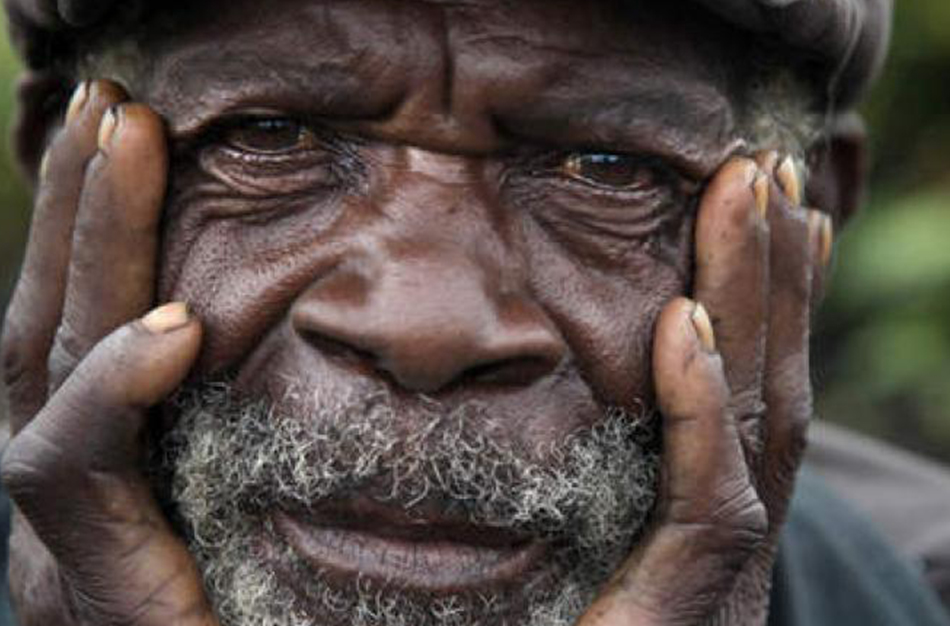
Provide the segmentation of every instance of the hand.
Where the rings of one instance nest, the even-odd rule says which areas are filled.
[[[658,321],[654,344],[654,375],[658,405],[663,416],[664,462],[660,502],[654,526],[579,622],[579,626],[622,626],[722,624],[760,626],[766,623],[771,576],[779,536],[805,443],[805,431],[812,411],[809,371],[810,302],[819,293],[832,242],[831,219],[824,214],[799,208],[800,184],[791,160],[777,166],[774,152],[751,159],[733,158],[721,168],[702,198],[696,229],[695,300],[680,298],[668,305]]]
[[[125,97],[114,84],[98,83],[75,97],[65,128],[54,141],[43,166],[30,246],[3,336],[4,371],[10,388],[15,436],[4,462],[4,477],[19,508],[11,557],[23,626],[109,623],[215,625],[190,554],[166,525],[138,469],[145,410],[177,386],[194,360],[200,340],[200,325],[175,305],[133,322],[151,306],[158,221],[167,168],[161,125],[153,113],[141,105],[121,104],[116,129],[102,113]],[[762,623],[767,608],[768,582],[778,534],[799,458],[810,405],[807,362],[808,300],[820,271],[814,270],[828,222],[795,206],[761,170],[775,170],[764,156],[758,166],[741,158],[726,165],[705,194],[697,228],[696,296],[705,309],[683,299],[672,302],[659,320],[655,350],[655,376],[667,443],[664,497],[655,528],[580,623],[625,624]],[[787,168],[779,169],[785,190],[798,190]],[[761,217],[758,199],[767,199],[768,223]],[[711,348],[714,328],[719,352]]]
[[[9,393],[13,436],[3,460],[3,478],[17,508],[11,542],[11,587],[22,626],[70,626],[107,624],[210,626],[216,624],[202,590],[200,577],[191,556],[164,519],[140,470],[146,411],[180,384],[196,357],[202,329],[181,304],[168,305],[140,318],[153,305],[159,220],[167,174],[166,144],[160,119],[144,105],[127,103],[121,88],[105,81],[80,86],[70,105],[65,125],[52,142],[42,164],[30,239],[22,273],[5,322],[2,343],[3,370]]]

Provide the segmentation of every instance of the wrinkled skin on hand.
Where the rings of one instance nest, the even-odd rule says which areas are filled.
[[[366,198],[347,199],[332,241],[346,253],[350,234],[383,256],[384,266],[430,273],[425,281],[367,280],[369,294],[395,307],[405,297],[430,316],[426,292],[412,291],[412,284],[439,284],[469,312],[482,306],[485,267],[502,276],[514,307],[509,315],[488,315],[507,343],[454,343],[436,335],[406,348],[407,326],[366,326],[360,310],[339,321],[336,294],[320,268],[341,263],[313,239],[313,259],[300,259],[280,281],[263,271],[250,280],[242,259],[214,259],[229,235],[189,222],[189,197],[182,188],[200,175],[184,171],[167,191],[168,147],[189,121],[169,94],[145,86],[137,104],[116,84],[98,80],[80,87],[39,168],[33,226],[24,267],[3,331],[3,367],[11,398],[14,435],[3,463],[3,478],[17,506],[11,554],[17,610],[24,624],[217,624],[188,551],[164,520],[141,470],[143,432],[151,408],[168,396],[194,367],[204,372],[253,361],[258,351],[324,357],[310,335],[323,334],[377,357],[388,378],[408,390],[440,393],[452,387],[501,403],[471,375],[475,364],[505,364],[491,374],[515,390],[513,404],[546,409],[533,390],[567,359],[590,381],[589,394],[622,405],[630,397],[652,398],[662,415],[663,461],[660,501],[651,527],[579,623],[583,625],[765,624],[770,574],[811,411],[808,360],[809,314],[831,250],[831,221],[825,214],[801,208],[802,188],[791,162],[772,153],[727,158],[738,146],[708,147],[695,167],[706,181],[696,206],[673,226],[668,263],[636,251],[617,256],[604,253],[606,239],[569,240],[554,248],[524,227],[522,255],[540,254],[544,268],[489,250],[457,262],[435,236],[472,236],[446,248],[466,250],[473,240],[496,242],[498,223],[484,224],[499,208],[480,182],[491,165],[471,176],[500,146],[463,124],[433,133],[425,115],[433,101],[421,98],[386,123],[340,122],[347,132],[375,138],[368,164],[381,168],[383,191],[370,195],[373,210],[390,218],[382,227],[369,220]],[[547,409],[548,422],[511,425],[525,437],[556,439],[593,418]],[[501,92],[462,98],[476,109],[494,94],[525,105],[532,88],[522,83]],[[421,222],[413,211],[451,205],[455,227],[431,216]],[[236,294],[207,289],[209,267],[240,288]],[[551,254],[581,246],[596,272]],[[373,375],[328,361],[316,361],[334,376]],[[531,181],[525,202],[562,200]],[[336,31],[368,21],[358,10],[336,17]],[[270,366],[279,374],[307,369],[284,355]],[[195,314],[174,305],[145,316],[157,301],[188,300]],[[603,196],[573,200],[607,210]],[[472,321],[459,312],[455,329],[464,335]],[[553,399],[558,406],[584,406],[570,395]],[[573,394],[565,384],[540,394]],[[163,208],[175,216],[161,231]],[[230,169],[230,182],[252,173]],[[232,207],[251,202],[234,192]],[[609,274],[611,289],[593,282]],[[256,373],[246,364],[238,380]],[[597,91],[596,78],[583,87]]]

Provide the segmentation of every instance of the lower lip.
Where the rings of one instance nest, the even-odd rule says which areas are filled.
[[[409,540],[365,531],[313,525],[282,512],[273,513],[274,528],[293,550],[315,571],[325,572],[334,578],[353,581],[357,576],[404,588],[434,593],[461,593],[513,585],[524,586],[527,573],[539,563],[546,550],[545,544],[535,541],[507,546],[481,546],[447,540]]]

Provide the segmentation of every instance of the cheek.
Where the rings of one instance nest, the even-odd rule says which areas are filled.
[[[170,220],[166,227],[160,276],[160,296],[163,301],[186,300],[205,325],[205,340],[198,368],[205,373],[219,372],[231,367],[259,343],[262,337],[282,319],[293,300],[313,282],[336,265],[342,254],[341,245],[332,237],[344,207],[316,203],[282,207],[282,211],[252,219],[239,219],[217,216],[213,205],[227,201],[218,197],[214,202],[192,201],[172,212],[180,218]]]
[[[163,301],[186,300],[205,324],[206,338],[199,369],[207,374],[231,368],[272,333],[278,332],[290,306],[307,288],[343,264],[366,253],[363,247],[372,239],[373,222],[357,199],[325,202],[310,198],[253,219],[229,217],[221,212],[234,204],[225,197],[207,198],[192,192],[173,203],[165,234],[160,291]],[[604,254],[615,238],[584,236],[584,242],[566,241],[542,221],[520,214],[517,241],[527,265],[528,287],[566,340],[579,373],[602,403],[631,405],[638,400],[649,401],[651,386],[651,348],[654,323],[666,302],[689,291],[692,211],[672,225],[645,237],[642,244],[626,245],[624,254]],[[598,254],[581,254],[584,249]]]
[[[654,325],[664,306],[673,298],[688,293],[690,284],[692,216],[679,222],[671,238],[661,246],[648,244],[639,252],[626,255],[622,263],[611,263],[609,267],[587,263],[581,258],[563,253],[561,245],[537,229],[531,240],[532,288],[563,334],[582,374],[598,398],[605,404],[632,406],[641,401],[650,404],[652,399],[652,344]]]

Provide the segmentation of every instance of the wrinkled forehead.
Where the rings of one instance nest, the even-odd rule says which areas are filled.
[[[492,139],[508,127],[543,138],[556,132],[560,141],[573,132],[564,125],[576,124],[587,142],[610,146],[612,137],[591,137],[591,127],[611,134],[617,120],[661,124],[692,140],[722,140],[733,128],[738,86],[748,82],[751,39],[724,22],[683,4],[652,2],[577,2],[573,0],[477,0],[465,3],[412,0],[278,0],[265,7],[253,0],[226,3],[208,2],[156,13],[103,55],[91,74],[110,76],[114,71],[138,77],[132,92],[146,99],[170,120],[174,131],[188,132],[208,116],[249,101],[264,102],[271,98],[283,110],[312,111],[316,101],[320,116],[368,119],[428,115],[433,133],[446,143],[472,145],[453,136],[464,131],[488,150]],[[683,138],[667,137],[669,143],[683,146]],[[707,146],[697,146],[696,152],[713,153]],[[422,141],[418,123],[413,138]],[[139,72],[122,67],[137,64]]]
[[[681,26],[689,30],[701,7],[759,39],[765,47],[778,52],[768,58],[774,65],[791,64],[807,66],[807,75],[819,107],[842,110],[853,106],[880,70],[889,41],[893,0],[673,0],[597,0],[590,2],[535,2],[531,0],[414,0],[390,2],[392,13],[408,15],[425,12],[425,7],[436,8],[445,15],[491,14],[501,26],[536,27],[539,34],[546,34],[545,28],[568,19],[572,24],[588,26],[607,17],[604,46],[616,44],[614,20],[628,18],[639,21],[656,6],[678,16]],[[174,22],[172,16],[215,24],[219,30],[259,20],[263,24],[278,3],[213,0],[184,1],[128,0],[116,3],[101,3],[102,8],[76,24],[54,16],[29,12],[34,3],[9,0],[4,4],[10,15],[12,40],[31,69],[38,70],[54,66],[60,69],[82,55],[91,35],[130,33],[129,24],[143,13]],[[329,20],[349,6],[367,3],[335,0],[289,2],[305,9],[326,12]],[[700,48],[709,37],[700,33],[693,40]],[[550,15],[545,18],[534,13],[540,3]],[[367,24],[366,35],[377,36]],[[119,24],[119,28],[110,30],[108,24]],[[525,11],[533,18],[523,21]],[[472,26],[483,23],[477,19]]]
[[[497,66],[499,72],[523,71],[543,62],[556,66],[615,58],[666,73],[677,67],[697,75],[729,67],[741,71],[749,37],[689,3],[658,2],[653,0],[578,3],[574,0],[469,0],[465,2],[436,0],[273,0],[265,5],[254,0],[204,1],[150,11],[126,36],[113,30],[111,40],[134,39],[144,55],[183,58],[198,64],[206,57],[220,65],[234,52],[267,58],[284,53],[301,60],[319,58],[324,65],[353,68],[377,66],[402,69],[410,64],[416,73],[449,70],[444,66],[450,62],[464,69],[477,64]],[[596,81],[599,73],[593,72],[587,77]]]

